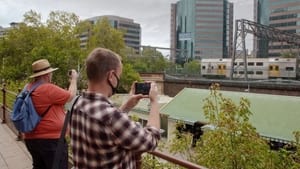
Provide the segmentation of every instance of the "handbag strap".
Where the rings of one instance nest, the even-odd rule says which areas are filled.
[[[62,155],[64,139],[65,138],[66,130],[68,125],[68,121],[69,122],[72,115],[72,114],[74,107],[74,106],[77,102],[80,97],[81,96],[77,96],[75,99],[75,100],[71,108],[71,110],[68,110],[64,121],[63,128],[61,132],[60,138],[59,138],[55,154],[53,163],[52,168],[53,169],[59,169],[60,160]]]

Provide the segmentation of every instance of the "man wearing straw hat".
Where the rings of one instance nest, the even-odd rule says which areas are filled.
[[[52,68],[49,63],[47,59],[41,59],[36,61],[32,64],[32,68],[33,74],[29,77],[34,79],[27,87],[28,90],[36,83],[42,83],[31,93],[32,100],[36,110],[42,117],[40,122],[33,131],[24,134],[26,146],[32,157],[33,163],[33,169],[51,169],[57,145],[60,135],[64,121],[65,115],[64,105],[75,97],[77,89],[77,72],[73,69],[70,78],[70,84],[68,90],[65,90],[51,83],[52,79],[52,72],[59,68]],[[67,144],[65,144],[63,154],[60,165],[60,169],[67,169],[68,157]]]

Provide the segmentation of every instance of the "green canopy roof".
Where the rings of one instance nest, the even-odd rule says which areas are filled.
[[[260,134],[262,136],[279,139],[283,140],[290,141],[294,140],[293,131],[300,131],[300,97],[290,96],[259,94],[244,92],[238,92],[220,91],[224,97],[232,99],[237,104],[241,97],[247,98],[250,102],[250,109],[253,114],[250,118],[250,121]],[[174,97],[173,100],[160,109],[161,113],[169,115],[169,118],[186,121],[184,122],[189,123],[193,123],[198,121],[203,123],[207,123],[208,121],[204,116],[203,111],[204,99],[208,97],[211,91],[203,89],[199,89],[185,88]]]

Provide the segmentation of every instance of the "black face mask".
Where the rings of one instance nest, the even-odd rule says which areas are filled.
[[[108,79],[108,82],[112,90],[112,95],[114,95],[117,91],[118,86],[119,88],[119,82],[120,80],[117,75],[113,72],[113,74],[117,80],[117,85],[114,87]]]

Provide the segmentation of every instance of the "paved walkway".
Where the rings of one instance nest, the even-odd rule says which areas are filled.
[[[30,169],[32,168],[32,164],[31,157],[22,141],[16,141],[17,136],[9,129],[7,125],[0,122],[0,169]]]

